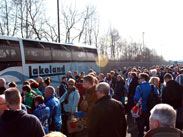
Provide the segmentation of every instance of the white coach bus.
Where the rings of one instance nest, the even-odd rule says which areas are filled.
[[[94,69],[98,74],[100,70],[96,63],[97,49],[89,46],[81,46],[69,44],[60,44],[56,43],[25,39],[19,38],[0,36],[0,77],[4,77],[7,82],[15,81],[20,89],[24,81],[31,78],[37,78],[38,76],[45,77],[51,77],[52,82],[51,83],[54,87],[58,86],[61,81],[61,77],[69,71],[73,72],[77,70],[79,73],[83,71],[88,74],[89,69]]]

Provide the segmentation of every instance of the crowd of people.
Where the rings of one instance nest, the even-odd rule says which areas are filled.
[[[183,113],[182,109],[183,101],[183,65],[175,65],[173,66],[154,66],[150,68],[138,67],[125,67],[118,70],[115,69],[106,74],[101,73],[97,75],[94,70],[90,69],[87,75],[83,72],[79,74],[76,70],[73,74],[69,71],[66,75],[62,77],[60,85],[57,87],[53,87],[50,77],[44,79],[40,76],[36,80],[32,79],[27,80],[23,83],[21,91],[18,89],[15,82],[6,83],[6,79],[0,77],[0,137],[37,137],[72,136],[72,133],[68,133],[68,120],[70,120],[71,116],[83,118],[86,118],[86,123],[85,127],[89,137],[125,137],[126,135],[128,122],[127,124],[126,115],[130,115],[130,111],[140,99],[142,103],[140,116],[137,118],[133,118],[138,129],[137,137],[143,137],[145,132],[148,132],[144,137],[161,136],[183,136],[182,132],[183,126]],[[154,92],[161,100],[161,104],[158,104],[152,108],[149,108],[148,103],[151,92]]]

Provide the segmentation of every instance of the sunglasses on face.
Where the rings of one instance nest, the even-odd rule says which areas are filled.
[[[67,84],[70,85],[75,85],[73,84]]]

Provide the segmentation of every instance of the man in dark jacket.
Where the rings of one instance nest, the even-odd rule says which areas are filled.
[[[5,91],[5,97],[7,105],[9,109],[10,110],[5,110],[5,112],[1,115],[0,120],[0,137],[43,137],[44,135],[45,134],[40,122],[35,116],[27,114],[25,111],[21,110],[21,96],[19,90],[15,88],[11,88]]]
[[[111,98],[109,94],[110,90],[110,86],[107,83],[103,82],[98,85],[97,86],[96,90],[97,98],[99,99],[96,103],[92,111],[91,118],[90,128],[89,133],[89,137],[125,137],[126,135],[126,131],[127,125],[125,117],[124,108],[122,104],[118,101]]]
[[[173,78],[171,74],[167,73],[168,74],[165,74],[164,78],[166,85],[163,90],[162,95],[162,102],[170,105],[173,106],[174,109],[177,110],[177,118],[176,127],[180,129],[182,129],[182,124],[183,126],[182,121],[182,95],[183,95],[181,87],[174,79],[173,81]]]
[[[122,100],[122,96],[124,99],[125,96],[125,86],[124,88],[125,83],[123,77],[120,75],[117,76],[117,81],[115,85],[114,94],[113,98],[119,101],[122,101]],[[122,103],[124,104],[125,103],[123,99],[123,101]]]
[[[75,70],[74,74],[74,78],[77,84],[79,81],[80,77],[77,70],[76,72]]]
[[[59,87],[59,91],[58,96],[61,97],[63,96],[61,95],[65,95],[64,94],[68,88],[67,79],[64,75],[62,78],[62,81]]]
[[[113,71],[109,72],[111,73],[112,81],[111,86],[110,84],[111,88],[115,89],[114,88],[116,87],[117,77],[115,76],[115,72]]]
[[[131,72],[130,77],[131,75],[132,80],[129,86],[128,101],[128,106],[130,111],[131,109],[135,104],[134,101],[134,97],[136,89],[136,88],[138,85],[138,80],[137,73],[135,72]]]

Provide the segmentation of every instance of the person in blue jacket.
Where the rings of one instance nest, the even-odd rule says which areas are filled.
[[[75,86],[75,81],[74,79],[70,79],[68,82],[68,92],[65,98],[64,105],[63,105],[65,113],[66,112],[73,113],[78,111],[78,105],[80,97],[79,93]]]
[[[75,80],[71,78],[70,78],[68,82],[68,90],[67,90],[68,92],[65,97],[65,99],[63,103],[63,106],[65,115],[63,117],[63,132],[66,133],[67,133],[67,129],[66,124],[68,123],[66,123],[70,115],[74,115],[76,111],[77,113],[78,111],[78,105],[80,97],[79,93],[75,86]]]
[[[33,115],[35,115],[40,121],[46,134],[50,133],[49,132],[49,126],[48,122],[50,115],[50,111],[49,107],[46,107],[45,103],[44,105],[44,100],[43,96],[39,95],[40,96],[36,96],[34,100],[34,104],[36,109],[33,111]]]
[[[147,109],[147,104],[148,98],[150,94],[151,90],[151,86],[149,82],[148,83],[149,79],[149,75],[145,73],[140,73],[139,76],[139,84],[141,84],[136,87],[135,97],[134,95],[134,101],[137,103],[141,97],[142,99],[142,111],[141,116],[137,119],[138,133],[138,137],[143,137],[144,135],[144,128],[145,126],[147,131],[149,128],[149,120],[150,112],[147,111],[148,107]],[[159,95],[159,92],[157,88],[155,86],[154,88],[154,92],[158,95]]]
[[[55,94],[55,90],[54,87],[50,86],[47,86],[45,89],[44,95],[45,97],[45,102],[46,106],[50,108],[49,126],[49,130],[52,131],[60,131],[62,126],[62,122],[61,109],[60,101],[56,98],[54,92]]]

